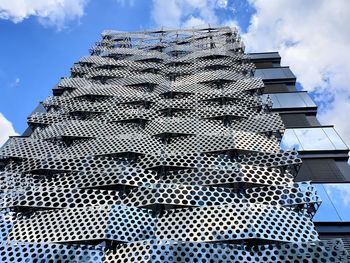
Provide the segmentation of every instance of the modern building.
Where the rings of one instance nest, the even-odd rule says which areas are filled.
[[[0,262],[348,262],[350,226],[349,193],[350,168],[347,163],[348,148],[332,126],[321,126],[316,117],[317,107],[308,94],[295,88],[296,78],[288,67],[281,67],[279,53],[244,53],[244,46],[236,30],[228,27],[211,27],[206,28],[133,32],[105,31],[88,56],[83,58],[71,68],[71,77],[62,78],[53,90],[53,95],[41,103],[28,118],[28,128],[22,136],[11,137],[0,150],[1,210],[0,231],[1,235]]]
[[[306,181],[310,181],[317,191],[317,193],[321,198],[322,204],[313,218],[314,223],[321,239],[341,238],[348,252],[350,251],[350,167],[348,164],[348,156],[349,150],[347,146],[338,134],[332,125],[321,125],[316,117],[317,111],[317,107],[307,92],[296,90],[296,78],[288,67],[280,67],[281,58],[277,52],[270,53],[258,53],[250,54],[251,60],[256,66],[255,77],[261,77],[265,85],[264,96],[269,96],[273,102],[271,111],[279,113],[282,119],[286,129],[281,144],[281,149],[296,149],[302,161],[302,165],[295,179],[296,182]]]

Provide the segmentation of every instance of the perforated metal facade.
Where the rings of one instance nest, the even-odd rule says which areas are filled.
[[[347,255],[340,240],[320,241],[311,218],[322,203],[313,186],[306,182],[293,183],[301,163],[296,151],[280,151],[279,140],[285,128],[279,114],[270,112],[271,103],[261,98],[264,82],[254,76],[255,65],[251,63],[237,32],[231,27],[184,30],[168,30],[128,33],[105,30],[101,40],[91,50],[91,56],[85,57],[73,66],[71,77],[61,79],[54,91],[54,95],[43,102],[46,112],[34,112],[27,120],[33,131],[30,136],[10,138],[0,151],[1,161],[0,179],[1,183],[1,235],[0,262],[346,262]]]

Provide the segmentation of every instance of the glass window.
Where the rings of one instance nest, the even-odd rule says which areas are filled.
[[[316,107],[316,105],[307,92],[301,92],[297,93],[301,99],[305,102],[306,107]]]
[[[313,184],[313,186],[315,186],[317,193],[321,198],[322,202],[315,215],[313,218],[314,223],[315,222],[338,222],[342,221],[335,207],[332,203],[325,189],[323,184]]]
[[[323,128],[302,128],[286,129],[282,139],[280,147],[283,149],[292,149],[308,151],[309,150],[347,150],[347,147],[339,136],[333,128],[329,127]]]
[[[257,79],[258,78],[264,79],[264,75],[262,69],[256,69],[254,75]]]
[[[287,68],[281,68],[282,71],[286,79],[287,78],[296,78],[295,76],[290,69],[291,68],[285,67]]]
[[[278,53],[279,52],[268,52],[264,53],[251,53],[247,55],[249,56],[251,60],[262,59],[276,59],[274,58],[280,59],[280,57]]]
[[[284,74],[283,73],[280,68],[272,68],[270,69],[256,69],[255,72],[255,77],[259,77],[263,79],[263,80],[270,79],[276,79],[285,78]]]
[[[296,92],[294,93],[280,93],[268,94],[268,95],[271,99],[273,103],[272,109],[286,108],[301,108],[312,107],[316,107],[316,105],[312,100],[309,95],[305,92]]]
[[[263,69],[264,79],[276,79],[285,78],[285,76],[283,72],[280,68],[274,68],[270,69]]]
[[[281,108],[281,106],[278,99],[277,98],[276,94],[269,94],[269,96],[272,102],[272,108]]]
[[[323,128],[323,129],[328,137],[331,141],[336,149],[347,149],[347,148],[346,144],[345,144],[337,133],[333,128],[329,127],[327,128]]]
[[[255,72],[255,77],[259,77],[263,79],[261,80],[278,79],[295,78],[294,74],[293,74],[289,68],[267,68],[263,69],[256,69]]]
[[[322,128],[301,128],[299,129],[293,129],[295,134],[299,140],[300,144],[301,142],[301,147],[305,150],[320,150],[327,149],[331,150],[335,148],[329,139],[326,135]]]
[[[281,108],[296,108],[307,107],[307,105],[300,95],[299,93],[283,93],[279,94],[276,94],[277,100],[279,101]]]
[[[290,149],[303,150],[299,141],[295,134],[293,129],[286,129],[283,136],[280,147],[283,149]]]
[[[317,191],[320,196],[322,200],[321,205],[313,219],[316,222],[328,221],[329,222],[350,222],[350,183],[342,183],[340,184],[312,184],[316,187]]]

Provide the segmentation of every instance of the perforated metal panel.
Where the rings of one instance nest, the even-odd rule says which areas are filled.
[[[42,104],[46,111],[35,112],[27,119],[32,132],[28,137],[12,137],[0,151],[1,164],[0,171],[0,227],[1,233],[0,262],[345,262],[347,255],[340,240],[320,241],[311,219],[322,202],[313,187],[307,182],[293,183],[301,164],[296,151],[279,151],[279,138],[285,128],[279,115],[270,112],[271,102],[262,100],[261,95],[264,85],[261,79],[253,77],[255,68],[244,51],[244,47],[236,30],[228,27],[210,28],[187,30],[167,30],[126,33],[105,30],[101,40],[91,50],[91,56],[84,57],[72,67],[71,76],[61,79],[53,91],[55,95],[46,99]]]

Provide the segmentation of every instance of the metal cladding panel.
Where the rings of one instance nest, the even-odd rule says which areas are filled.
[[[156,237],[160,239],[199,242],[241,242],[247,240],[260,241],[265,244],[272,241],[283,242],[310,242],[318,240],[317,234],[310,219],[287,210],[281,208],[258,205],[246,204],[242,203],[237,205],[219,206],[212,206],[179,210],[173,210],[169,211],[159,219],[157,226]]]
[[[27,120],[32,133],[28,136],[13,137],[0,149],[0,262],[345,262],[347,255],[340,240],[320,241],[311,219],[322,203],[313,186],[307,182],[293,183],[301,164],[296,151],[283,151],[279,149],[279,140],[285,129],[280,115],[271,112],[271,101],[262,99],[263,81],[254,77],[255,66],[244,52],[244,46],[236,30],[228,27],[209,27],[189,30],[161,30],[141,32],[104,31],[101,39],[91,50],[91,56],[82,57],[72,68],[70,77],[62,78],[54,89],[54,94],[41,103],[45,111],[33,113]]]
[[[249,247],[231,244],[207,243],[188,242],[151,239],[151,240],[127,243],[118,245],[116,249],[106,251],[98,247],[83,245],[71,245],[40,243],[28,243],[22,244],[10,243],[0,245],[0,260],[3,262],[65,262],[85,262],[89,263],[104,262],[108,263],[121,262],[152,262],[156,263],[167,262],[189,262],[193,263],[198,262],[224,262],[228,263],[235,262],[308,262],[311,258],[316,262],[348,262],[340,239],[328,241],[320,241],[309,243],[287,243],[274,246],[270,245],[264,245]]]
[[[114,240],[118,242],[129,242],[149,239],[154,236],[153,232],[155,221],[150,212],[146,210],[130,207],[118,206],[114,205],[112,206],[95,206],[82,209],[68,209],[49,211],[36,212],[32,217],[18,219],[14,225],[12,230],[8,237],[9,240],[14,240],[18,241],[25,240],[29,242],[49,242],[58,243],[79,242],[91,240]],[[43,224],[46,227],[42,228]]]

